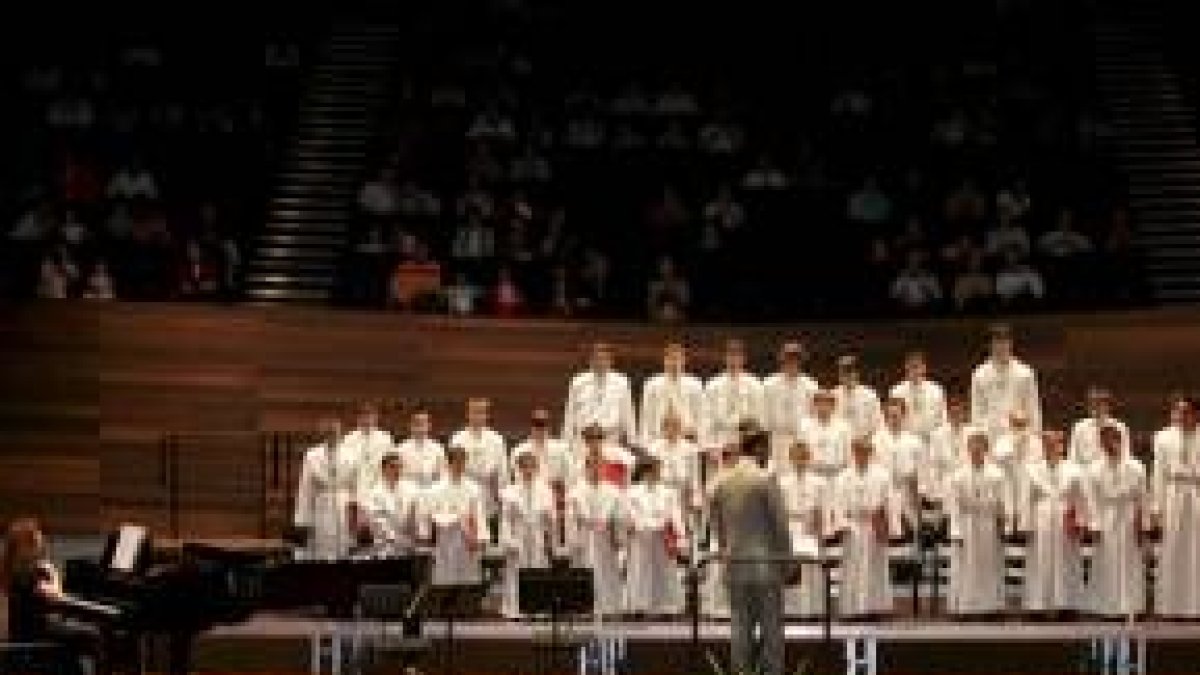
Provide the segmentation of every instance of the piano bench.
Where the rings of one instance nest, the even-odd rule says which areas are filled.
[[[78,662],[64,646],[53,643],[31,642],[0,642],[0,673],[18,673],[34,675],[63,675],[78,672]]]

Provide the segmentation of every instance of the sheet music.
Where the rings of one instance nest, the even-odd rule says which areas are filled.
[[[145,526],[133,525],[122,525],[118,532],[118,539],[110,563],[110,568],[118,571],[133,572],[142,545],[145,540],[147,532]]]

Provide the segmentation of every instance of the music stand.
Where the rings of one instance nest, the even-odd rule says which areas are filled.
[[[551,635],[548,647],[549,655],[545,663],[539,657],[536,672],[546,672],[542,666],[552,666],[554,657],[560,652],[562,647],[559,643],[561,620],[564,615],[578,615],[592,613],[594,605],[594,590],[593,571],[589,568],[571,568],[565,560],[557,560],[548,568],[530,568],[518,570],[518,602],[520,611],[527,615],[549,614],[551,625]]]
[[[443,642],[443,671],[449,675],[454,675],[455,622],[459,619],[478,614],[481,602],[487,591],[487,586],[481,583],[474,584],[452,584],[430,585],[421,601],[422,615],[441,619],[445,622],[446,630]]]

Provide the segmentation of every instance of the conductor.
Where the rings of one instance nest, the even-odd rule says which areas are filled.
[[[717,482],[711,493],[711,508],[720,544],[719,556],[726,565],[725,577],[731,609],[731,652],[732,672],[753,672],[765,675],[781,675],[784,671],[783,596],[786,557],[791,553],[784,500],[777,480],[762,467],[770,447],[769,436],[761,429],[747,429],[740,439],[738,461]]]

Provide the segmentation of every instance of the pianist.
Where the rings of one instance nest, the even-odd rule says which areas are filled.
[[[61,576],[56,566],[46,555],[44,539],[37,521],[31,518],[21,518],[10,523],[5,540],[1,573],[8,600],[9,639],[14,642],[51,643],[62,646],[73,658],[69,660],[79,674],[94,672],[100,659],[102,641],[100,631],[90,626],[63,618],[58,609],[69,599],[63,590]]]

